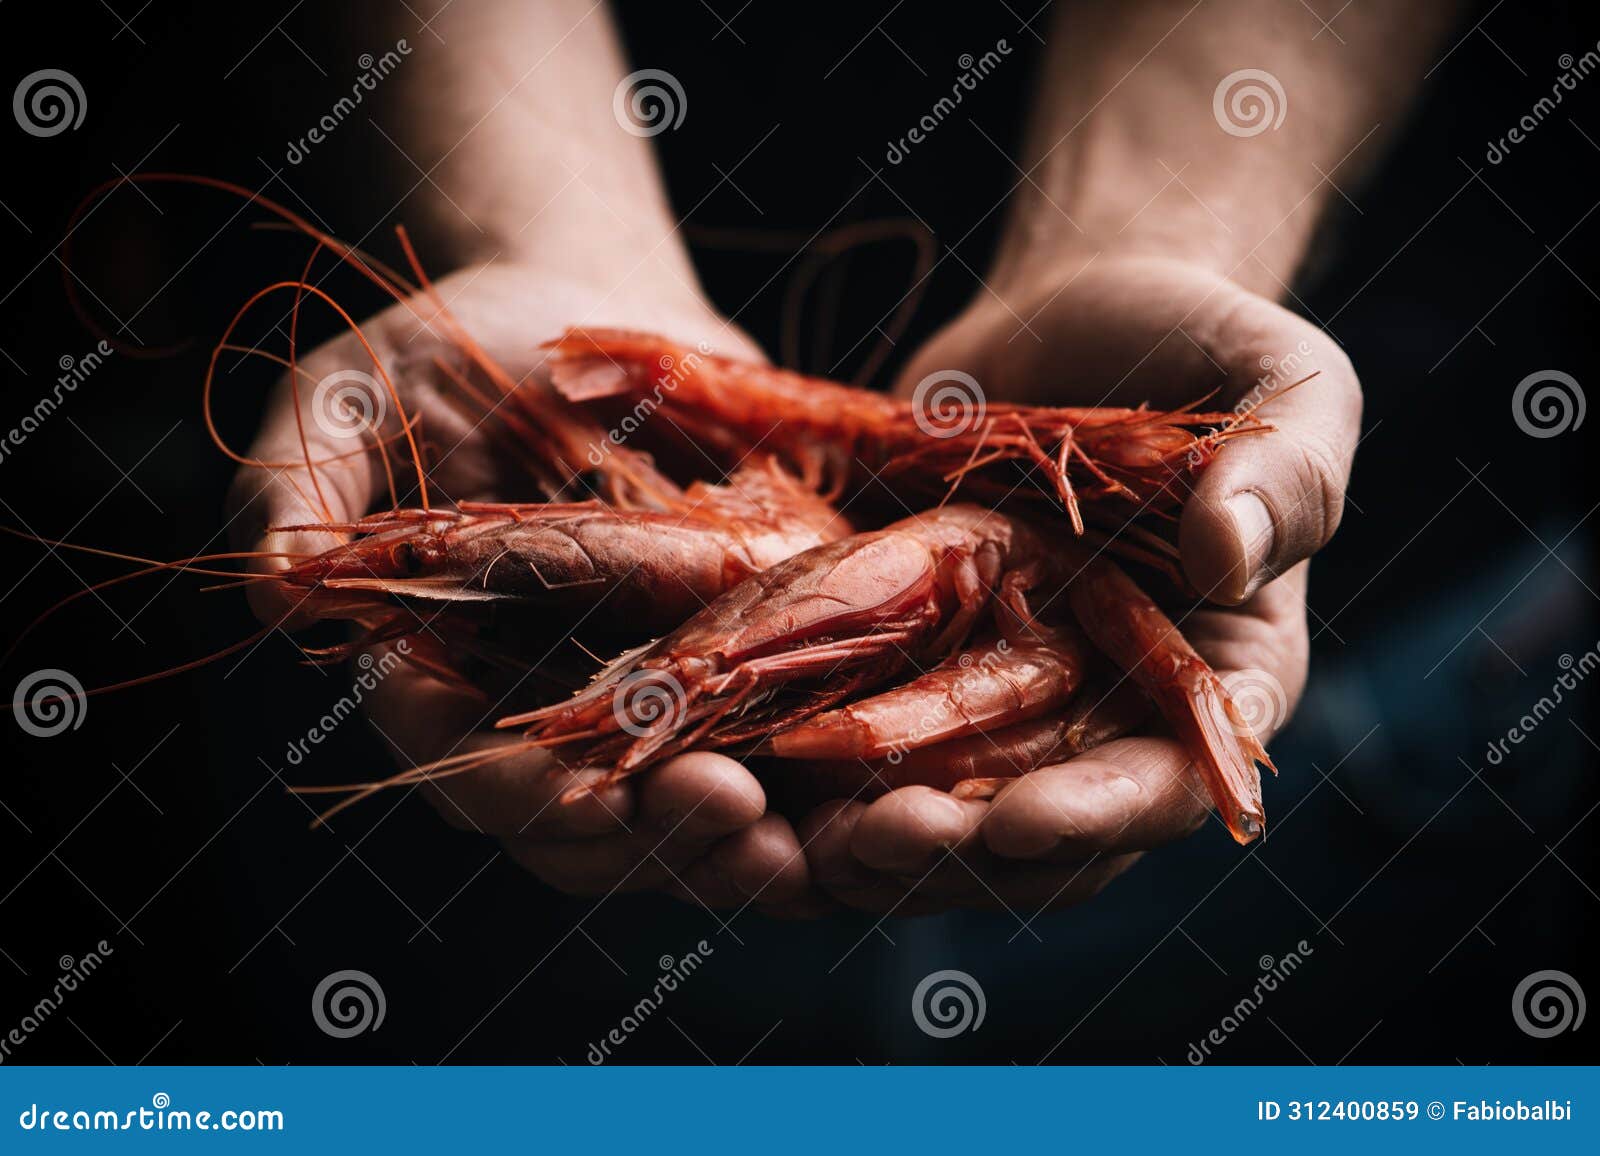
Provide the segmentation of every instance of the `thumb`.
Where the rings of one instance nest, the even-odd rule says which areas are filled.
[[[1247,319],[1239,318],[1237,341],[1222,364],[1230,376],[1229,396],[1240,397],[1236,409],[1255,412],[1273,428],[1267,433],[1236,438],[1225,445],[1203,473],[1181,515],[1179,544],[1186,575],[1199,591],[1214,602],[1237,605],[1252,596],[1263,584],[1325,547],[1340,523],[1360,426],[1362,403],[1359,383],[1349,359],[1330,338],[1280,307],[1262,300],[1260,310],[1283,315],[1278,324],[1254,330]]]

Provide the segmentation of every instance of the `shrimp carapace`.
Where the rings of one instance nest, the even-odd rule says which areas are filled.
[[[1194,479],[1229,439],[1271,428],[1250,410],[1214,412],[1113,407],[1059,408],[1002,403],[984,398],[981,385],[965,375],[953,375],[944,389],[905,400],[765,365],[707,354],[654,335],[607,329],[571,329],[545,347],[552,353],[552,380],[562,395],[577,403],[618,396],[646,399],[677,427],[706,431],[707,443],[736,457],[756,446],[786,455],[807,475],[818,472],[855,485],[879,478],[891,488],[938,499],[956,491],[966,500],[1046,499],[1064,506],[1076,533],[1083,533],[1085,508],[1105,506],[1124,519],[1130,512],[1170,516],[1182,503]]]
[[[531,745],[557,748],[568,765],[606,768],[611,783],[682,751],[762,742],[766,752],[802,757],[877,757],[918,745],[921,731],[943,740],[1026,722],[1063,705],[1077,688],[1086,660],[1076,631],[1052,630],[1034,611],[1063,593],[1084,635],[1152,699],[1198,766],[1218,812],[1237,841],[1249,842],[1265,827],[1255,763],[1270,761],[1217,677],[1171,622],[1118,566],[1071,543],[1048,546],[1039,531],[1020,518],[968,505],[951,505],[803,552],[739,584],[663,640],[623,655],[569,701],[499,720],[498,727],[521,727]],[[962,688],[961,646],[986,614],[1011,646],[1013,666],[981,671]],[[1030,686],[1010,683],[1007,671],[1030,671]],[[889,688],[907,670],[916,671],[905,686]]]

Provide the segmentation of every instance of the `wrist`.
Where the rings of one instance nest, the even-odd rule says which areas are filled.
[[[1274,301],[1286,297],[1309,242],[1319,201],[1316,197],[1276,195],[1268,191],[1232,192],[1214,187],[1201,194],[1192,183],[1187,190],[1175,181],[1148,191],[1123,183],[1114,191],[1089,188],[1077,196],[1053,201],[1035,190],[1018,201],[1010,215],[987,280],[1001,299],[1030,295],[1045,285],[1061,286],[1092,261],[1160,258],[1204,269]]]
[[[525,329],[533,343],[555,337],[566,327],[631,329],[660,334],[685,345],[702,346],[718,354],[748,360],[766,360],[763,351],[707,299],[690,273],[686,278],[653,262],[636,262],[637,267],[623,277],[593,264],[569,260],[553,246],[534,246],[529,249],[462,264],[436,284],[446,303],[469,289],[476,306]]]
[[[1110,115],[1088,123],[1040,159],[1010,205],[992,276],[994,285],[1037,284],[1081,267],[1091,256],[1169,259],[1206,269],[1272,299],[1284,297],[1303,257],[1329,191],[1306,162],[1231,136],[1207,143],[1203,151],[1168,148],[1166,156],[1153,156],[1146,141],[1156,130],[1150,125]],[[1310,179],[1291,179],[1284,174],[1309,171]]]
[[[703,298],[691,262],[666,204],[598,192],[574,181],[564,186],[523,195],[501,198],[485,188],[476,202],[464,197],[425,206],[421,223],[438,247],[440,260],[452,268],[492,264],[558,274],[628,296],[648,291],[673,301]]]

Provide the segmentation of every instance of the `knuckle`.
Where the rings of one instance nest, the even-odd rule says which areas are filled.
[[[1301,466],[1300,493],[1296,509],[1309,553],[1327,546],[1343,518],[1350,454],[1339,450],[1324,436],[1313,434],[1302,438],[1298,446]]]

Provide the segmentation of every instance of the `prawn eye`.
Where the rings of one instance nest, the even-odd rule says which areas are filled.
[[[425,560],[415,544],[410,542],[400,542],[391,550],[391,562],[398,573],[405,577],[415,576],[421,573],[425,564]]]

